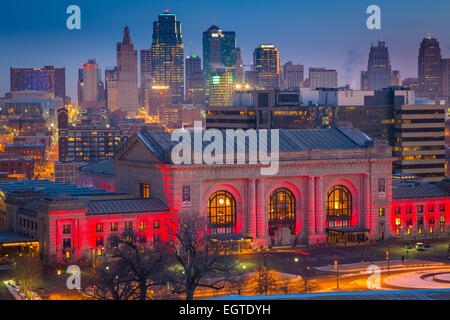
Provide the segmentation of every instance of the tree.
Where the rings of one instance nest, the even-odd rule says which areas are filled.
[[[185,217],[177,221],[177,225],[174,231],[172,230],[173,239],[170,243],[170,249],[181,270],[175,270],[170,273],[170,280],[173,285],[173,292],[179,294],[185,294],[186,300],[193,300],[195,291],[198,287],[211,288],[209,289],[220,290],[224,288],[224,275],[228,273],[232,268],[232,257],[223,253],[227,251],[224,246],[217,242],[213,244],[211,237],[207,233],[206,223],[204,219],[196,217]]]
[[[29,256],[17,256],[14,271],[14,277],[16,281],[23,289],[27,299],[31,300],[33,295],[33,290],[41,285],[42,281],[42,264],[40,260],[36,258]]]
[[[235,272],[233,272],[229,278],[227,280],[230,290],[238,295],[242,295],[243,292],[246,288],[249,281],[248,276],[245,272],[239,271]]]
[[[254,274],[251,280],[255,285],[255,289],[258,295],[266,295],[274,291],[277,280],[277,278],[272,270],[265,265],[264,265],[256,269]]]
[[[91,295],[95,298],[103,300],[143,300],[152,299],[151,288],[161,286],[165,284],[164,276],[163,272],[164,266],[167,261],[167,251],[165,246],[149,247],[136,234],[130,233],[125,233],[119,238],[113,238],[109,239],[110,246],[105,250],[104,256],[106,256],[96,269],[96,275],[91,282]]]

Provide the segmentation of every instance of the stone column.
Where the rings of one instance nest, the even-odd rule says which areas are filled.
[[[316,203],[315,209],[316,213],[315,214],[315,231],[317,235],[320,235],[324,233],[324,221],[323,217],[324,213],[323,206],[323,190],[322,177],[316,177],[315,182],[315,205]]]
[[[265,227],[265,222],[264,201],[264,180],[257,180],[256,183],[256,217],[256,234],[258,239],[264,238],[266,234]]]
[[[305,227],[307,231],[308,236],[316,234],[315,233],[315,196],[314,177],[307,177],[307,200],[306,205],[307,203],[306,216],[306,223]]]
[[[363,212],[362,216],[364,217],[363,221],[364,223],[364,227],[370,230],[370,235],[372,232],[372,220],[371,199],[371,190],[370,175],[366,173],[363,177],[363,196],[364,194],[363,203]]]
[[[256,194],[255,190],[256,186],[255,187],[256,182],[255,179],[249,179],[248,182],[248,210],[246,220],[247,218],[247,231],[248,235],[255,239],[257,235],[256,230]]]

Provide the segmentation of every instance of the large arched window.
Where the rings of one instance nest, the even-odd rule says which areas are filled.
[[[236,202],[233,196],[229,192],[225,191],[218,191],[211,196],[208,202],[207,212],[208,218],[208,227],[213,235],[216,234],[230,234],[235,232],[236,220]]]
[[[273,235],[273,232],[279,227],[289,227],[293,233],[295,230],[295,198],[291,191],[285,188],[281,188],[274,191],[271,195],[269,200],[268,209],[268,213],[269,235]]]
[[[350,192],[345,186],[340,185],[334,187],[328,192],[326,206],[326,214],[329,227],[344,227],[351,226],[352,212],[352,197]]]

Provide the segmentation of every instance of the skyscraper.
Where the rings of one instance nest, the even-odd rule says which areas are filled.
[[[10,87],[12,92],[17,91],[30,90],[50,92],[54,94],[55,97],[65,98],[65,68],[55,68],[52,66],[46,66],[43,68],[10,68]]]
[[[450,97],[450,59],[442,59],[441,62],[440,70],[441,76],[440,75],[441,89],[440,96],[447,99]]]
[[[184,95],[184,47],[182,37],[181,22],[177,20],[176,15],[166,11],[158,16],[158,21],[155,21],[153,25],[152,52],[152,86],[168,86],[172,97],[172,103],[179,103],[183,101]]]
[[[216,77],[218,72],[222,74],[225,67],[229,69],[226,73],[230,72],[234,84],[234,79],[236,67],[236,36],[235,32],[227,31],[223,31],[217,25],[212,25],[207,31],[203,32],[203,70],[205,74],[205,99],[207,103],[209,103],[210,89],[212,85],[212,74],[214,73]]]
[[[441,52],[438,40],[430,35],[428,35],[422,40],[419,52],[418,63],[418,71],[419,85],[418,96],[425,98],[434,98],[439,95],[440,87],[440,74]]]
[[[371,46],[369,56],[367,72],[363,72],[361,78],[361,90],[382,90],[383,88],[387,88],[391,86],[391,67],[389,54],[388,49],[384,41],[378,41],[378,46]]]
[[[211,81],[209,95],[209,106],[222,106],[220,107],[228,106],[232,106],[233,102],[233,86],[234,88],[232,68],[224,67],[212,67],[210,70],[210,75]]]
[[[237,48],[236,51],[236,62],[235,81],[237,83],[244,83],[244,63],[242,57],[242,53],[240,48]]]
[[[198,55],[187,56],[185,65],[186,83],[186,101],[195,104],[200,104],[204,103],[204,77],[203,72],[201,68],[201,59]]]
[[[279,52],[277,48],[272,44],[261,44],[255,49],[253,57],[254,69],[257,75],[257,83],[259,87],[266,89],[278,89],[280,86],[280,65]]]
[[[87,63],[83,64],[82,68],[79,69],[78,86],[78,105],[84,109],[95,108],[99,109],[104,107],[104,85],[101,79],[101,69],[98,68],[98,65],[95,59],[89,59]]]
[[[282,66],[281,73],[281,89],[286,89],[303,86],[304,78],[304,65],[294,65],[290,60],[289,62]]]
[[[152,53],[151,49],[141,49],[140,52],[140,92],[139,96],[140,98],[139,103],[143,106],[145,110],[149,111],[149,91],[151,87],[152,79],[152,65],[151,61],[152,57]]]
[[[338,84],[337,75],[337,71],[335,70],[330,70],[323,68],[309,68],[309,77],[310,87],[313,91],[314,90],[318,88],[337,88],[337,82]]]
[[[132,42],[131,41],[129,28],[127,26],[124,31],[124,35],[122,43],[117,43],[117,61],[118,83],[118,109],[130,115],[136,115],[138,112],[138,76],[137,57],[137,53]]]
[[[113,67],[115,68],[110,68],[105,70],[105,83],[106,95],[105,93],[106,101],[106,105],[108,110],[110,111],[114,111],[118,109],[118,76],[117,67]]]

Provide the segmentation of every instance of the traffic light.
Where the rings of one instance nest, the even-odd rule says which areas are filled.
[[[57,270],[57,276],[60,277],[62,272],[60,271],[62,270]]]
[[[335,259],[334,264],[335,269],[338,269],[338,260],[336,260]]]

